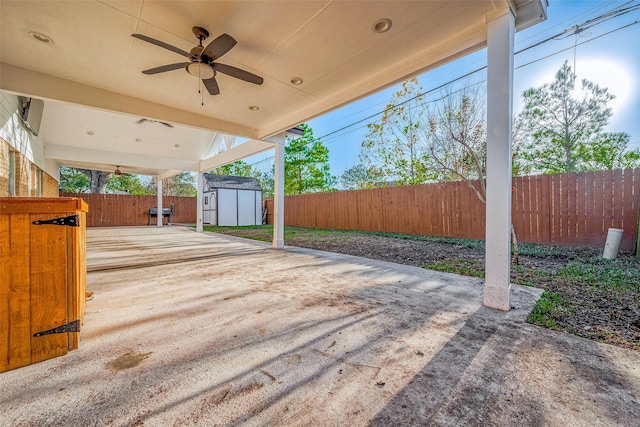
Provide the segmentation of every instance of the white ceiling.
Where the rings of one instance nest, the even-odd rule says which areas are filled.
[[[253,139],[266,138],[414,75],[486,46],[486,21],[510,7],[515,10],[519,30],[545,18],[546,0],[396,1],[161,1],[140,0],[28,1],[0,0],[0,90],[46,100],[41,135],[45,144],[45,156],[71,166],[86,166],[94,155],[96,164],[114,164],[106,153],[113,152],[113,160],[129,158],[131,165],[152,174],[161,174],[173,169],[197,170],[199,161],[210,156],[211,143],[217,134],[237,135]],[[212,34],[205,44],[224,32],[232,35],[239,43],[217,62],[245,69],[264,78],[261,87],[218,73],[217,80],[222,94],[214,96],[198,93],[199,81],[181,69],[151,76],[140,73],[145,69],[186,60],[183,56],[130,36],[138,32],[188,51],[198,43],[192,33],[192,26],[203,26]],[[375,21],[387,17],[394,23],[388,32],[381,34],[372,31]],[[177,125],[172,129],[157,123],[134,124],[141,118],[161,120]],[[49,36],[55,42],[47,45],[30,36],[30,30]],[[137,159],[153,159],[146,168],[137,164]],[[162,160],[175,160],[173,167],[161,167]],[[304,82],[298,86],[291,83],[291,77],[300,77]],[[257,112],[247,108],[253,105],[260,107]],[[87,129],[96,133],[90,138]]]

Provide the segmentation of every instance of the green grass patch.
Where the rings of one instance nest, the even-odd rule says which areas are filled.
[[[484,240],[469,239],[446,237],[417,235],[385,232],[362,232],[360,233],[387,237],[417,241],[429,241],[446,243],[464,246],[471,248],[484,248],[485,244]]]
[[[218,226],[206,225],[202,227],[204,231],[230,235],[255,240],[267,242],[272,241],[273,231],[273,226],[269,225],[234,226]],[[284,238],[287,238],[286,234]]]
[[[566,263],[558,272],[559,275],[566,277],[571,277],[590,284],[600,284],[604,286],[637,291],[640,290],[640,268],[638,268],[638,263],[630,259],[624,259],[620,258],[613,260],[609,260],[598,257],[593,257],[577,261],[576,260]]]
[[[468,276],[484,278],[485,274],[477,262],[475,262],[463,259],[449,259],[432,264],[426,264],[422,265],[422,268],[445,272],[458,274]]]
[[[560,294],[547,291],[544,291],[533,310],[527,318],[527,322],[556,330],[559,329],[556,319],[559,317],[569,313],[568,309],[564,307],[564,300]]]

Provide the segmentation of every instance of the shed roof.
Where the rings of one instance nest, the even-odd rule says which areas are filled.
[[[231,189],[250,190],[260,191],[262,190],[256,179],[249,177],[232,176],[203,173],[207,186],[207,190],[219,188]]]

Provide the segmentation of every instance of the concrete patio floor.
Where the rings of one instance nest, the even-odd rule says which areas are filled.
[[[602,344],[526,324],[524,320],[541,291],[515,285],[513,292],[514,310],[504,313],[482,307],[482,280],[349,256],[292,248],[277,252],[265,244],[212,234],[200,234],[183,227],[90,228],[87,233],[88,287],[97,297],[87,303],[80,348],[65,356],[0,374],[0,426],[175,426],[185,425],[358,426],[371,425],[500,426],[523,425],[558,426],[637,425],[640,415],[640,353]]]

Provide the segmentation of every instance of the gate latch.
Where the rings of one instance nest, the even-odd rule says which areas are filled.
[[[73,321],[61,326],[47,330],[36,333],[32,336],[37,337],[53,334],[73,332],[80,332],[80,319]]]
[[[71,216],[56,218],[48,220],[37,220],[32,222],[32,224],[37,225],[51,224],[54,225],[66,226],[79,227],[79,219],[78,215],[71,215]]]

